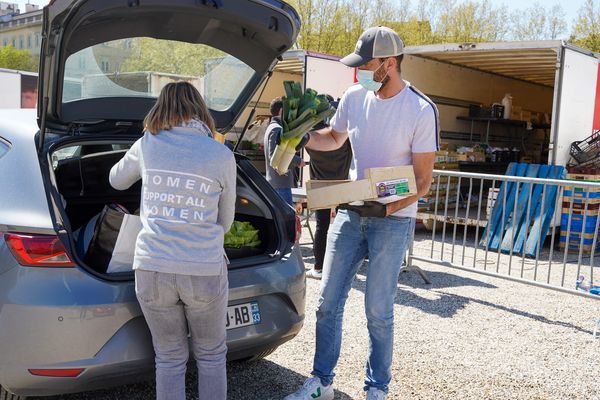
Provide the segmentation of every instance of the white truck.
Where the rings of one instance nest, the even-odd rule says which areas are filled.
[[[0,69],[0,108],[10,109],[27,108],[35,108],[37,96],[37,73],[6,69]]]
[[[600,129],[600,88],[599,69],[600,55],[560,41],[516,42],[449,44],[406,47],[402,70],[403,77],[430,97],[438,106],[440,113],[441,140],[450,145],[468,146],[483,143],[499,148],[519,149],[520,159],[534,163],[566,165],[570,159],[569,150],[572,142],[585,139]],[[258,103],[255,119],[268,119],[268,104],[272,98],[283,95],[283,80],[294,80],[321,93],[329,93],[336,99],[342,95],[346,88],[355,83],[355,71],[342,65],[337,57],[297,50],[288,52],[276,68]],[[513,111],[510,119],[474,117],[469,113],[472,107],[500,104],[506,94],[512,95]],[[467,170],[471,172],[503,173],[507,163],[474,163]],[[239,125],[229,134],[228,139],[236,140],[243,126]],[[260,141],[254,131],[244,139]],[[261,91],[245,112],[246,118]]]
[[[535,41],[529,42],[480,43],[432,45],[407,47],[402,68],[404,77],[426,94],[439,106],[442,140],[454,144],[485,143],[502,147],[518,147],[522,155],[529,154],[530,162],[565,166],[570,159],[569,150],[572,142],[584,139],[600,129],[600,89],[599,70],[600,55],[560,41]],[[475,105],[490,105],[501,102],[507,93],[513,96],[513,113],[509,120],[494,118],[477,118],[469,115],[469,108]]]
[[[127,88],[131,90],[134,95],[146,94],[153,97],[157,97],[164,86],[168,83],[178,81],[186,81],[191,83],[202,92],[202,79],[191,76],[178,75],[159,72],[143,71],[137,72],[127,72],[107,74],[103,73],[83,76],[81,87],[81,96],[86,97],[90,97],[109,96],[115,93],[123,93],[123,88]]]

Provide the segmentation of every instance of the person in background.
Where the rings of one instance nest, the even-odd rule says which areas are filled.
[[[281,97],[277,97],[271,101],[270,105],[271,121],[265,133],[264,140],[264,147],[266,167],[266,179],[285,202],[294,207],[291,188],[295,186],[295,180],[292,168],[301,168],[305,165],[300,156],[295,155],[290,165],[290,169],[287,173],[280,175],[270,166],[270,160],[274,152],[276,147],[280,142],[283,131],[282,121],[283,107],[283,103]],[[304,146],[305,140],[304,141],[297,148]]]
[[[387,397],[392,376],[392,362],[394,351],[394,307],[398,286],[398,278],[402,261],[413,239],[418,199],[428,192],[431,184],[434,161],[439,139],[439,120],[437,107],[430,99],[402,78],[403,41],[392,29],[384,27],[372,27],[363,32],[356,44],[355,51],[341,60],[344,65],[356,68],[358,84],[351,87],[344,94],[328,128],[310,132],[307,149],[326,151],[338,149],[349,139],[352,145],[353,157],[349,175],[352,180],[364,179],[365,170],[371,168],[413,165],[418,192],[414,195],[385,204],[375,201],[366,201],[361,205],[341,204],[329,232],[316,319],[316,346],[311,375],[299,389],[284,400],[332,400],[334,396],[333,383],[342,345],[344,308],[354,277],[368,254],[369,262],[366,272],[365,310],[369,335],[368,357],[365,369],[364,391],[367,400],[383,400]]]
[[[140,213],[142,228],[137,238],[134,259],[136,295],[151,333],[156,357],[156,399],[161,400],[185,400],[185,378],[189,352],[188,331],[198,371],[198,388],[200,399],[213,400],[225,400],[227,396],[226,365],[226,313],[228,301],[228,285],[227,264],[223,247],[225,234],[234,221],[236,190],[236,164],[233,152],[213,139],[214,123],[211,114],[199,92],[188,82],[168,83],[161,92],[154,106],[144,120],[145,133],[110,171],[110,185],[118,190],[125,190],[141,178],[143,195]]]
[[[348,139],[339,149],[331,151],[321,151],[305,148],[310,157],[309,169],[311,180],[343,180],[348,179],[348,174],[352,159],[352,149]],[[315,263],[313,268],[306,273],[307,278],[322,279],[322,268],[326,250],[327,236],[331,219],[334,215],[335,211],[331,209],[322,209],[315,212],[316,222],[316,229],[314,239],[313,250],[315,258]],[[328,121],[315,126],[314,129],[318,130],[329,126]],[[326,95],[333,105],[337,107],[337,104],[330,95]]]
[[[21,108],[36,108],[37,104],[38,91],[37,86],[37,77],[31,76],[21,75]]]

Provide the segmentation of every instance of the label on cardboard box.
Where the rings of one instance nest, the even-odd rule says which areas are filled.
[[[387,181],[377,182],[376,186],[377,190],[377,194],[378,198],[407,193],[409,192],[409,183],[407,178],[401,178]]]

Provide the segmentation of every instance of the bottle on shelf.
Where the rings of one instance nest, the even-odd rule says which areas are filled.
[[[507,93],[502,100],[502,104],[504,107],[503,118],[506,119],[510,119],[512,111],[512,98],[511,94]]]

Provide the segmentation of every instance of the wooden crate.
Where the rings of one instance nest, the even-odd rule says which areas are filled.
[[[597,181],[600,182],[600,175],[581,174],[575,173],[568,173],[566,178],[569,180],[593,181]]]
[[[490,188],[488,191],[488,195],[486,207],[486,214],[488,221],[490,218],[490,216],[495,203],[497,199],[500,188]]]
[[[581,248],[583,253],[591,253],[593,247],[593,243],[581,245],[579,240],[573,240],[569,242],[568,246],[569,250],[575,250],[579,251],[580,247]],[[566,240],[559,242],[559,249],[564,250],[567,245]],[[596,246],[595,253],[599,252],[600,250],[600,241],[597,241]]]

